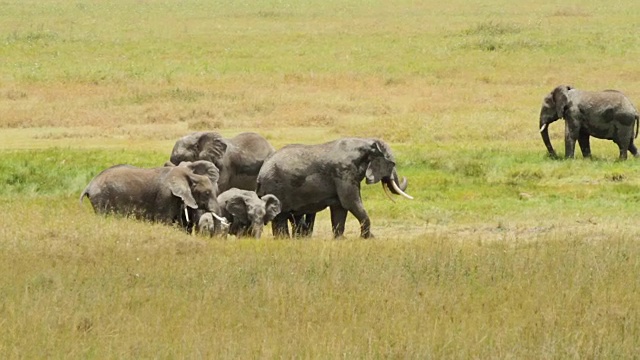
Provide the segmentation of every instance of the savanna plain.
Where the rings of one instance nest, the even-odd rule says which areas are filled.
[[[640,158],[617,162],[618,148],[610,141],[592,139],[593,159],[555,160],[548,158],[537,128],[541,99],[557,85],[566,83],[585,90],[619,89],[640,106],[640,1],[357,1],[353,0],[157,1],[6,1],[0,2],[0,272],[0,356],[6,358],[635,358],[640,351],[640,225],[637,220],[640,197]],[[332,240],[328,212],[321,213],[312,239],[274,240],[267,228],[262,239],[213,239],[188,235],[174,228],[117,217],[96,216],[88,202],[78,205],[80,191],[103,168],[122,163],[150,167],[164,164],[177,137],[204,129],[229,135],[256,130],[278,148],[290,143],[318,143],[348,136],[381,138],[392,146],[400,175],[408,177],[412,200],[386,198],[380,186],[362,186],[362,198],[371,218],[374,239],[360,239],[357,221],[350,215],[344,239]],[[554,146],[563,154],[563,121],[558,121],[550,130]]]

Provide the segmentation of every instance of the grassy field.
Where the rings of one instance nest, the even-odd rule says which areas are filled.
[[[537,131],[541,99],[557,85],[566,83],[585,90],[620,89],[639,105],[640,1],[454,1],[443,2],[326,0],[322,1],[75,1],[42,1],[6,1],[0,4],[0,184],[0,266],[4,280],[0,284],[0,356],[9,358],[634,358],[640,348],[640,250],[637,208],[640,202],[640,160],[617,161],[618,149],[612,142],[592,139],[593,160],[551,161]],[[290,143],[316,143],[347,136],[378,137],[390,143],[415,200],[388,201],[379,186],[363,186],[362,195],[372,221],[373,240],[360,240],[357,221],[350,215],[344,240],[331,240],[328,213],[321,213],[312,240],[272,240],[269,228],[262,241],[192,237],[168,227],[121,218],[96,216],[88,203],[77,205],[80,192],[97,172],[118,162],[150,167],[164,164],[177,137],[196,130],[216,130],[229,137],[243,131],[259,131],[277,148]],[[555,148],[563,152],[563,123],[559,122],[550,128]]]

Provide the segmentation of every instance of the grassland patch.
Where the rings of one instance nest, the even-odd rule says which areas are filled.
[[[0,196],[42,196],[79,194],[92,178],[101,171],[111,166],[124,163],[144,167],[160,166],[164,163],[166,155],[157,153],[143,152],[91,150],[74,150],[58,148],[52,148],[47,150],[33,151],[2,151],[3,160],[0,164]]]
[[[461,34],[465,36],[484,36],[495,37],[499,36],[517,34],[522,31],[521,26],[516,24],[512,24],[495,21],[485,21],[487,22],[482,22],[475,25],[462,31]]]
[[[48,45],[56,41],[60,38],[57,32],[46,29],[41,25],[37,30],[24,31],[20,31],[16,30],[8,34],[5,39],[5,45],[10,45],[18,43],[32,45],[30,46],[44,45]]]
[[[590,12],[582,6],[573,6],[571,7],[565,7],[559,8],[551,12],[551,17],[588,17],[592,16]]]
[[[366,2],[346,0],[300,1],[75,1],[2,2],[0,81],[0,146],[3,150],[0,165],[0,269],[3,273],[0,354],[23,358],[631,358],[638,353],[640,245],[637,240],[640,160],[616,161],[618,149],[607,141],[591,141],[596,159],[548,161],[536,127],[542,95],[561,82],[592,88],[618,88],[638,99],[638,1],[623,0],[610,4],[589,0],[576,4],[518,1]],[[243,131],[258,131],[277,148],[292,143],[319,143],[347,136],[373,136],[391,142],[400,175],[408,178],[413,201],[386,198],[379,185],[360,187],[376,239],[359,239],[359,223],[349,214],[345,239],[332,240],[329,211],[319,212],[314,237],[306,240],[272,240],[267,226],[264,240],[192,238],[178,229],[116,216],[96,216],[87,203],[78,207],[78,194],[97,172],[121,162],[149,168],[164,163],[176,138],[192,130],[216,130],[229,137]],[[563,139],[560,125],[551,129],[552,139]]]

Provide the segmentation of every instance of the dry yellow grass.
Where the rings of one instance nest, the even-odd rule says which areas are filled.
[[[164,226],[146,224],[126,219],[97,217],[75,204],[40,199],[35,206],[12,200],[7,206],[9,212],[0,221],[3,231],[1,261],[5,282],[3,288],[3,335],[0,341],[0,352],[7,357],[244,357],[574,357],[627,357],[637,350],[638,271],[640,250],[634,239],[636,232],[588,224],[573,228],[574,240],[565,238],[567,229],[552,226],[520,232],[504,227],[485,232],[428,229],[421,234],[370,240],[332,241],[322,235],[311,241],[209,240],[189,237]]]

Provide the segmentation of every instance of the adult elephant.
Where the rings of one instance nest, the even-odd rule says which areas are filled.
[[[221,193],[233,187],[248,190],[256,190],[256,178],[265,159],[272,154],[275,150],[263,136],[253,132],[245,132],[227,140],[215,132],[194,132],[183,137],[176,141],[170,157],[170,162],[176,164],[185,161],[208,160],[215,164],[220,173],[218,188]]]
[[[399,182],[395,166],[395,160],[389,146],[381,140],[366,138],[344,138],[318,145],[288,145],[279,150],[266,160],[258,176],[257,195],[274,194],[281,202],[281,213],[272,221],[273,232],[276,237],[289,236],[287,221],[291,218],[299,218],[304,214],[314,214],[329,206],[331,213],[331,221],[334,237],[343,236],[348,211],[359,220],[362,238],[372,237],[370,219],[363,205],[360,192],[360,184],[365,177],[367,184],[373,184],[381,181],[384,190],[410,198],[404,191],[407,186],[406,178]]]
[[[217,199],[221,210],[221,214],[230,224],[228,232],[239,237],[250,236],[256,238],[260,238],[264,227],[280,213],[281,209],[281,205],[279,200],[276,196],[269,194],[264,195],[260,197],[253,191],[232,188],[220,194]],[[201,223],[201,229],[207,225]],[[208,217],[205,221],[209,221]]]
[[[211,221],[208,232],[210,236],[217,235],[224,235],[225,227],[228,226],[226,220],[214,212],[207,212],[204,208],[193,209],[183,205],[184,208],[179,220],[180,225],[184,227],[187,232],[191,233],[194,227],[196,227],[203,216]],[[218,186],[219,172],[218,168],[211,162],[206,160],[199,160],[197,161],[186,161],[180,162],[178,166],[188,168],[196,174],[207,176],[213,185],[215,194],[219,194]],[[170,162],[164,165],[170,167],[177,166]]]
[[[637,157],[638,151],[632,140],[638,135],[638,125],[639,117],[636,108],[623,93],[613,90],[594,92],[578,90],[566,85],[562,85],[555,88],[544,98],[540,114],[540,133],[550,156],[556,158],[557,154],[552,147],[548,132],[548,125],[561,118],[565,119],[565,158],[573,158],[576,139],[584,157],[591,157],[590,141],[589,137],[612,140],[618,145],[620,152],[619,158],[623,160],[627,158],[627,150]]]
[[[208,176],[195,174],[191,166],[164,167],[147,169],[126,165],[117,165],[103,171],[92,180],[80,195],[80,203],[84,197],[88,197],[96,213],[116,213],[142,219],[169,224],[179,222],[184,213],[189,222],[188,210],[201,209],[210,212],[220,213],[217,201],[217,189]],[[200,162],[194,166],[204,166]]]

